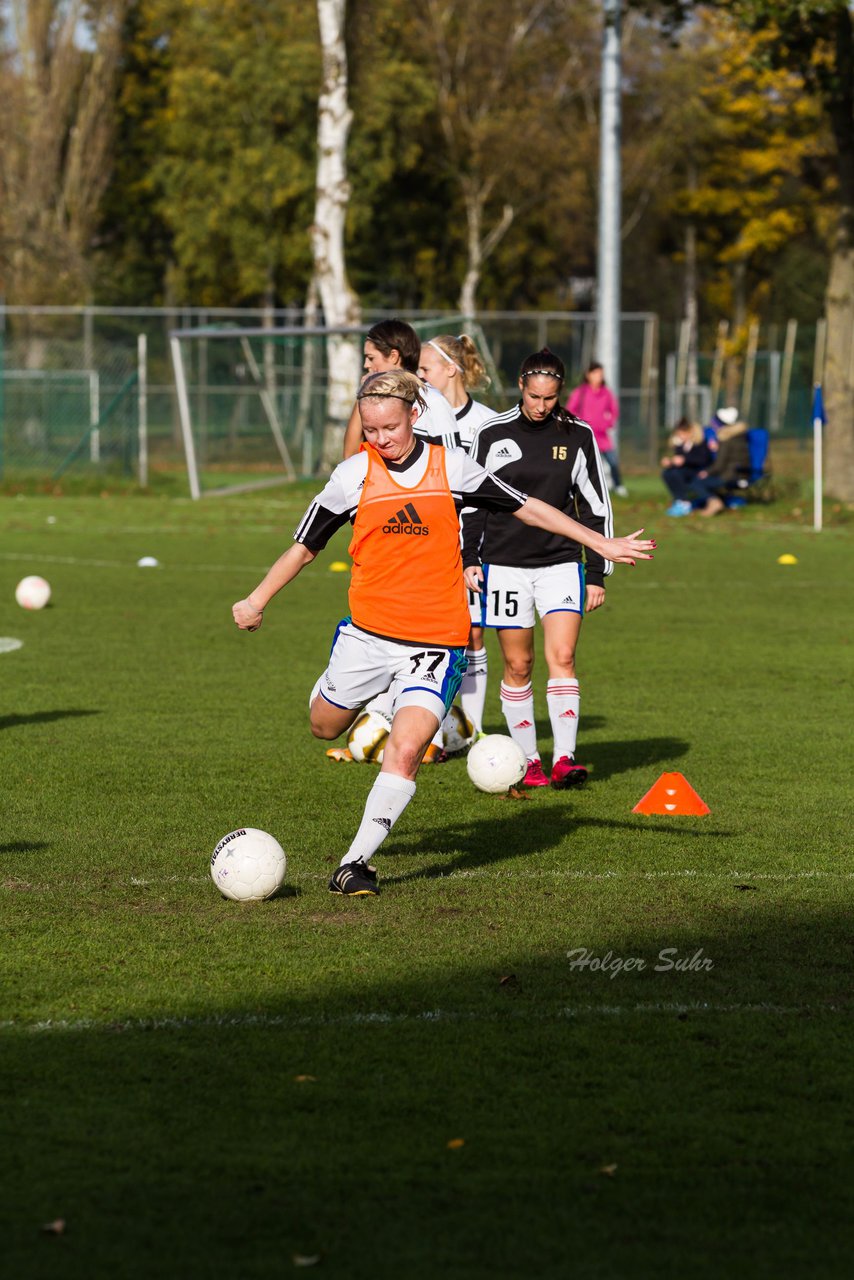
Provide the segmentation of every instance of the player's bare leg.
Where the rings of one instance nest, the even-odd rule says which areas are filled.
[[[326,740],[335,739],[350,728],[360,712],[360,708],[353,709],[339,708],[330,703],[318,693],[312,701],[310,708],[310,726],[312,734],[318,738]]]

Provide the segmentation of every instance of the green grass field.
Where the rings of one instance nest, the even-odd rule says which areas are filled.
[[[593,769],[586,789],[513,801],[474,792],[461,759],[420,773],[417,796],[378,856],[383,896],[350,902],[327,894],[326,880],[354,832],[373,767],[332,765],[307,730],[307,697],[346,605],[347,575],[328,571],[347,546],[343,536],[273,604],[259,634],[238,633],[229,612],[286,544],[314,486],[290,489],[202,504],[156,497],[4,497],[0,511],[0,635],[22,639],[20,650],[2,654],[2,1004],[0,1016],[3,1274],[12,1277],[271,1277],[302,1269],[359,1280],[491,1280],[508,1278],[825,1277],[849,1275],[852,1230],[852,887],[850,795],[851,526],[811,533],[786,509],[751,510],[712,521],[665,521],[659,492],[618,507],[620,533],[643,524],[661,540],[655,562],[615,573],[605,609],[586,623],[580,652],[582,760]],[[207,872],[217,838],[241,824],[269,829],[289,853],[287,893],[269,903],[241,906],[220,899]],[[660,773],[681,770],[712,809],[706,818],[641,818],[630,811]],[[54,586],[51,607],[35,615],[17,609],[13,588],[25,573],[42,573]],[[647,965],[615,976],[572,966],[567,953],[578,948]],[[491,637],[487,727],[500,732],[498,650]],[[542,662],[535,676],[543,748],[550,752]],[[656,971],[660,950],[713,965]],[[160,569],[137,569],[141,555],[157,556]],[[68,1224],[60,1236],[40,1229],[57,1218]]]

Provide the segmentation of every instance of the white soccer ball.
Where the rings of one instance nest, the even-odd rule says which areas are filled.
[[[475,731],[472,723],[460,707],[453,705],[442,723],[443,745],[446,752],[449,756],[460,754],[468,749],[475,737]]]
[[[284,882],[287,864],[284,850],[271,835],[259,829],[241,828],[227,834],[216,845],[211,858],[211,876],[216,886],[225,897],[242,902],[263,900],[272,897]]]
[[[348,746],[354,761],[363,762],[382,763],[384,747],[391,729],[391,724],[385,717],[375,711],[364,711],[355,721],[348,735]]]
[[[478,790],[488,793],[503,793],[520,781],[527,769],[527,759],[522,749],[508,736],[493,733],[480,739],[472,745],[467,757],[467,770],[470,779]]]
[[[18,604],[23,608],[31,610],[39,610],[45,607],[50,600],[51,590],[49,583],[42,577],[35,575],[25,577],[19,582],[15,591],[15,597]]]

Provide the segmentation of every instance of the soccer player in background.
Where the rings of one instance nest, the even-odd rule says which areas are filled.
[[[440,335],[422,344],[419,376],[444,394],[454,411],[458,426],[461,447],[469,452],[478,429],[497,415],[495,410],[472,398],[471,391],[488,388],[490,380],[477,348],[469,335]],[[468,665],[461,684],[460,702],[477,735],[482,734],[488,675],[488,661],[481,621],[480,593],[469,589],[468,595],[471,623],[471,630],[467,652]]]
[[[506,513],[481,509],[463,514],[463,559],[467,587],[481,591],[481,624],[497,629],[504,662],[501,703],[508,729],[529,760],[523,786],[564,788],[585,782],[588,771],[575,760],[581,698],[574,660],[583,614],[601,607],[605,599],[604,579],[614,568],[596,545],[587,543],[586,567],[582,560],[582,539],[569,540],[541,527],[521,529]],[[483,426],[472,445],[472,458],[513,486],[577,517],[584,528],[610,536],[613,527],[610,502],[600,454],[591,428],[558,405],[566,371],[560,359],[546,348],[525,358],[519,374],[520,403]],[[537,740],[532,683],[535,609],[542,622],[548,671],[547,704],[555,742],[550,777],[543,771]]]
[[[650,558],[655,544],[637,537],[606,538],[491,475],[461,450],[448,450],[418,439],[413,432],[422,384],[406,371],[392,371],[365,378],[357,397],[366,448],[338,465],[298,526],[293,544],[246,598],[234,603],[232,614],[239,629],[257,631],[270,600],[313,561],[335,531],[352,521],[350,615],[338,625],[328,665],[311,695],[310,726],[316,737],[331,740],[348,730],[364,703],[397,680],[399,693],[380,773],[372,786],[357,833],[328,885],[331,892],[354,896],[377,894],[376,873],[369,862],[416,792],[415,780],[423,753],[455,697],[464,668],[469,625],[461,560],[458,511],[462,505],[512,513],[518,520],[576,540],[618,563]]]
[[[376,323],[367,333],[364,344],[364,365],[365,375],[399,369],[417,373],[422,343],[412,326],[396,318]],[[444,395],[435,387],[425,384],[422,393],[415,430],[416,436],[433,440],[448,447],[458,446],[459,438],[454,413]],[[345,459],[359,452],[363,437],[359,411],[356,403],[345,431],[343,454]]]

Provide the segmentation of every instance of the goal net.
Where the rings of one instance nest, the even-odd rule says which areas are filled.
[[[136,400],[133,390],[137,372],[126,352],[97,347],[89,353],[96,359],[92,367],[81,363],[79,344],[44,339],[37,343],[9,342],[0,347],[0,477],[6,482],[57,479],[71,469],[77,474],[87,471],[101,475],[117,468],[126,472],[131,468],[136,445]]]
[[[190,493],[193,498],[242,492],[288,482],[339,462],[343,426],[351,410],[362,369],[362,346],[368,325],[359,328],[293,327],[247,328],[222,326],[175,330],[170,333],[172,362]],[[413,326],[425,340],[437,333],[458,332],[459,318],[446,316],[414,321]]]

